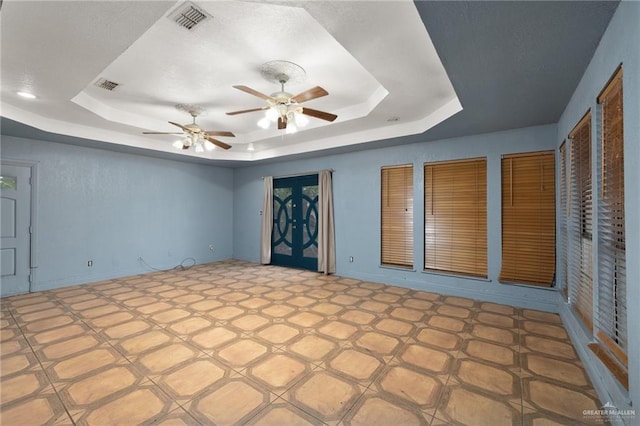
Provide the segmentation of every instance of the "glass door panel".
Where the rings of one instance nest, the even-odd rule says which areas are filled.
[[[292,237],[293,213],[292,188],[274,188],[273,210],[274,226],[272,239],[273,253],[291,256],[293,244]]]
[[[303,220],[302,225],[303,229],[302,235],[303,253],[304,257],[308,257],[317,258],[317,253],[318,249],[317,242],[318,231],[317,222],[318,185],[313,186],[302,186],[302,216]]]

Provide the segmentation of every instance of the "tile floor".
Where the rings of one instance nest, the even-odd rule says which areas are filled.
[[[297,270],[227,260],[180,271],[156,273],[1,299],[0,422],[7,425],[66,424],[125,425],[141,424],[292,425],[322,424],[361,425],[522,425],[583,424],[582,411],[601,406],[557,315]]]

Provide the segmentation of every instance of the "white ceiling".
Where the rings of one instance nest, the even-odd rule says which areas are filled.
[[[168,122],[191,123],[190,115],[175,108],[175,104],[193,104],[205,109],[196,122],[206,130],[230,130],[237,138],[219,138],[233,146],[231,150],[197,154],[192,149],[179,154],[220,160],[251,161],[353,145],[389,138],[421,133],[463,109],[412,1],[298,1],[276,2],[200,1],[192,2],[211,16],[190,31],[178,26],[169,16],[185,2],[31,1],[4,0],[0,17],[2,29],[2,115],[45,131],[158,151],[173,152],[172,143],[179,135],[142,135],[142,131],[177,131]],[[285,85],[286,91],[296,94],[317,85],[329,91],[329,96],[309,101],[303,105],[339,115],[333,123],[311,118],[308,126],[292,136],[276,129],[262,130],[256,124],[264,113],[258,112],[228,117],[225,112],[264,106],[264,101],[231,87],[243,84],[268,95],[281,89],[278,85],[264,79],[259,70],[263,63],[276,60],[292,61],[306,70],[306,80]],[[102,77],[120,84],[111,92],[94,85]],[[35,100],[22,99],[16,92],[25,90],[38,96]],[[250,142],[256,150],[247,150]]]

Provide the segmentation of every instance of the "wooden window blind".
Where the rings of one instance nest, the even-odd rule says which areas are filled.
[[[502,265],[499,280],[505,283],[520,283],[548,287],[552,286],[555,272],[555,163],[553,151],[507,155],[502,157]]]
[[[425,269],[483,277],[487,277],[487,212],[486,159],[476,159],[424,164],[425,216]]]
[[[384,167],[381,170],[381,263],[385,265],[407,267],[413,267],[413,165],[408,165]]]
[[[591,115],[589,111],[580,121],[569,135],[571,142],[571,169],[570,173],[571,185],[571,199],[569,225],[569,263],[570,267],[569,282],[569,292],[571,305],[587,327],[592,331],[593,323],[592,232],[592,187],[591,164]]]
[[[598,102],[601,106],[601,124],[599,189],[601,193],[598,211],[598,304],[595,327],[597,331],[596,338],[606,346],[619,361],[626,365],[627,335],[626,282],[625,231],[624,187],[624,161],[622,68],[619,68],[598,98]]]
[[[559,238],[560,278],[560,283],[565,299],[568,300],[568,274],[567,270],[568,266],[567,220],[568,211],[568,198],[567,169],[566,164],[567,160],[566,145],[566,141],[563,141],[559,149],[560,157],[559,171],[560,179],[559,197],[561,213],[559,217],[559,227],[558,234]]]

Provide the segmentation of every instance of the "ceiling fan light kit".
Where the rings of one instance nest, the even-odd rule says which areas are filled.
[[[337,115],[322,111],[302,107],[300,104],[307,101],[328,95],[327,90],[317,86],[300,93],[295,96],[285,91],[285,84],[289,82],[302,82],[306,77],[306,73],[302,67],[289,61],[278,60],[265,63],[261,68],[261,74],[267,81],[281,83],[280,91],[268,96],[247,86],[237,85],[233,87],[244,92],[260,98],[266,101],[266,105],[262,107],[229,112],[226,115],[235,115],[264,110],[266,115],[256,123],[260,128],[267,129],[277,122],[277,128],[288,134],[296,133],[298,129],[307,125],[309,121],[308,116],[332,122],[336,119]]]
[[[185,104],[176,104],[176,109],[187,112],[192,116],[192,123],[184,125],[169,121],[170,124],[180,128],[184,132],[143,132],[143,134],[181,134],[185,136],[182,139],[174,142],[172,146],[177,149],[182,150],[187,150],[193,147],[196,153],[201,153],[214,150],[216,146],[226,150],[231,148],[231,146],[212,137],[212,136],[235,137],[234,133],[227,131],[216,131],[212,130],[208,131],[202,129],[196,122],[196,117],[203,113],[204,109],[198,106]]]

